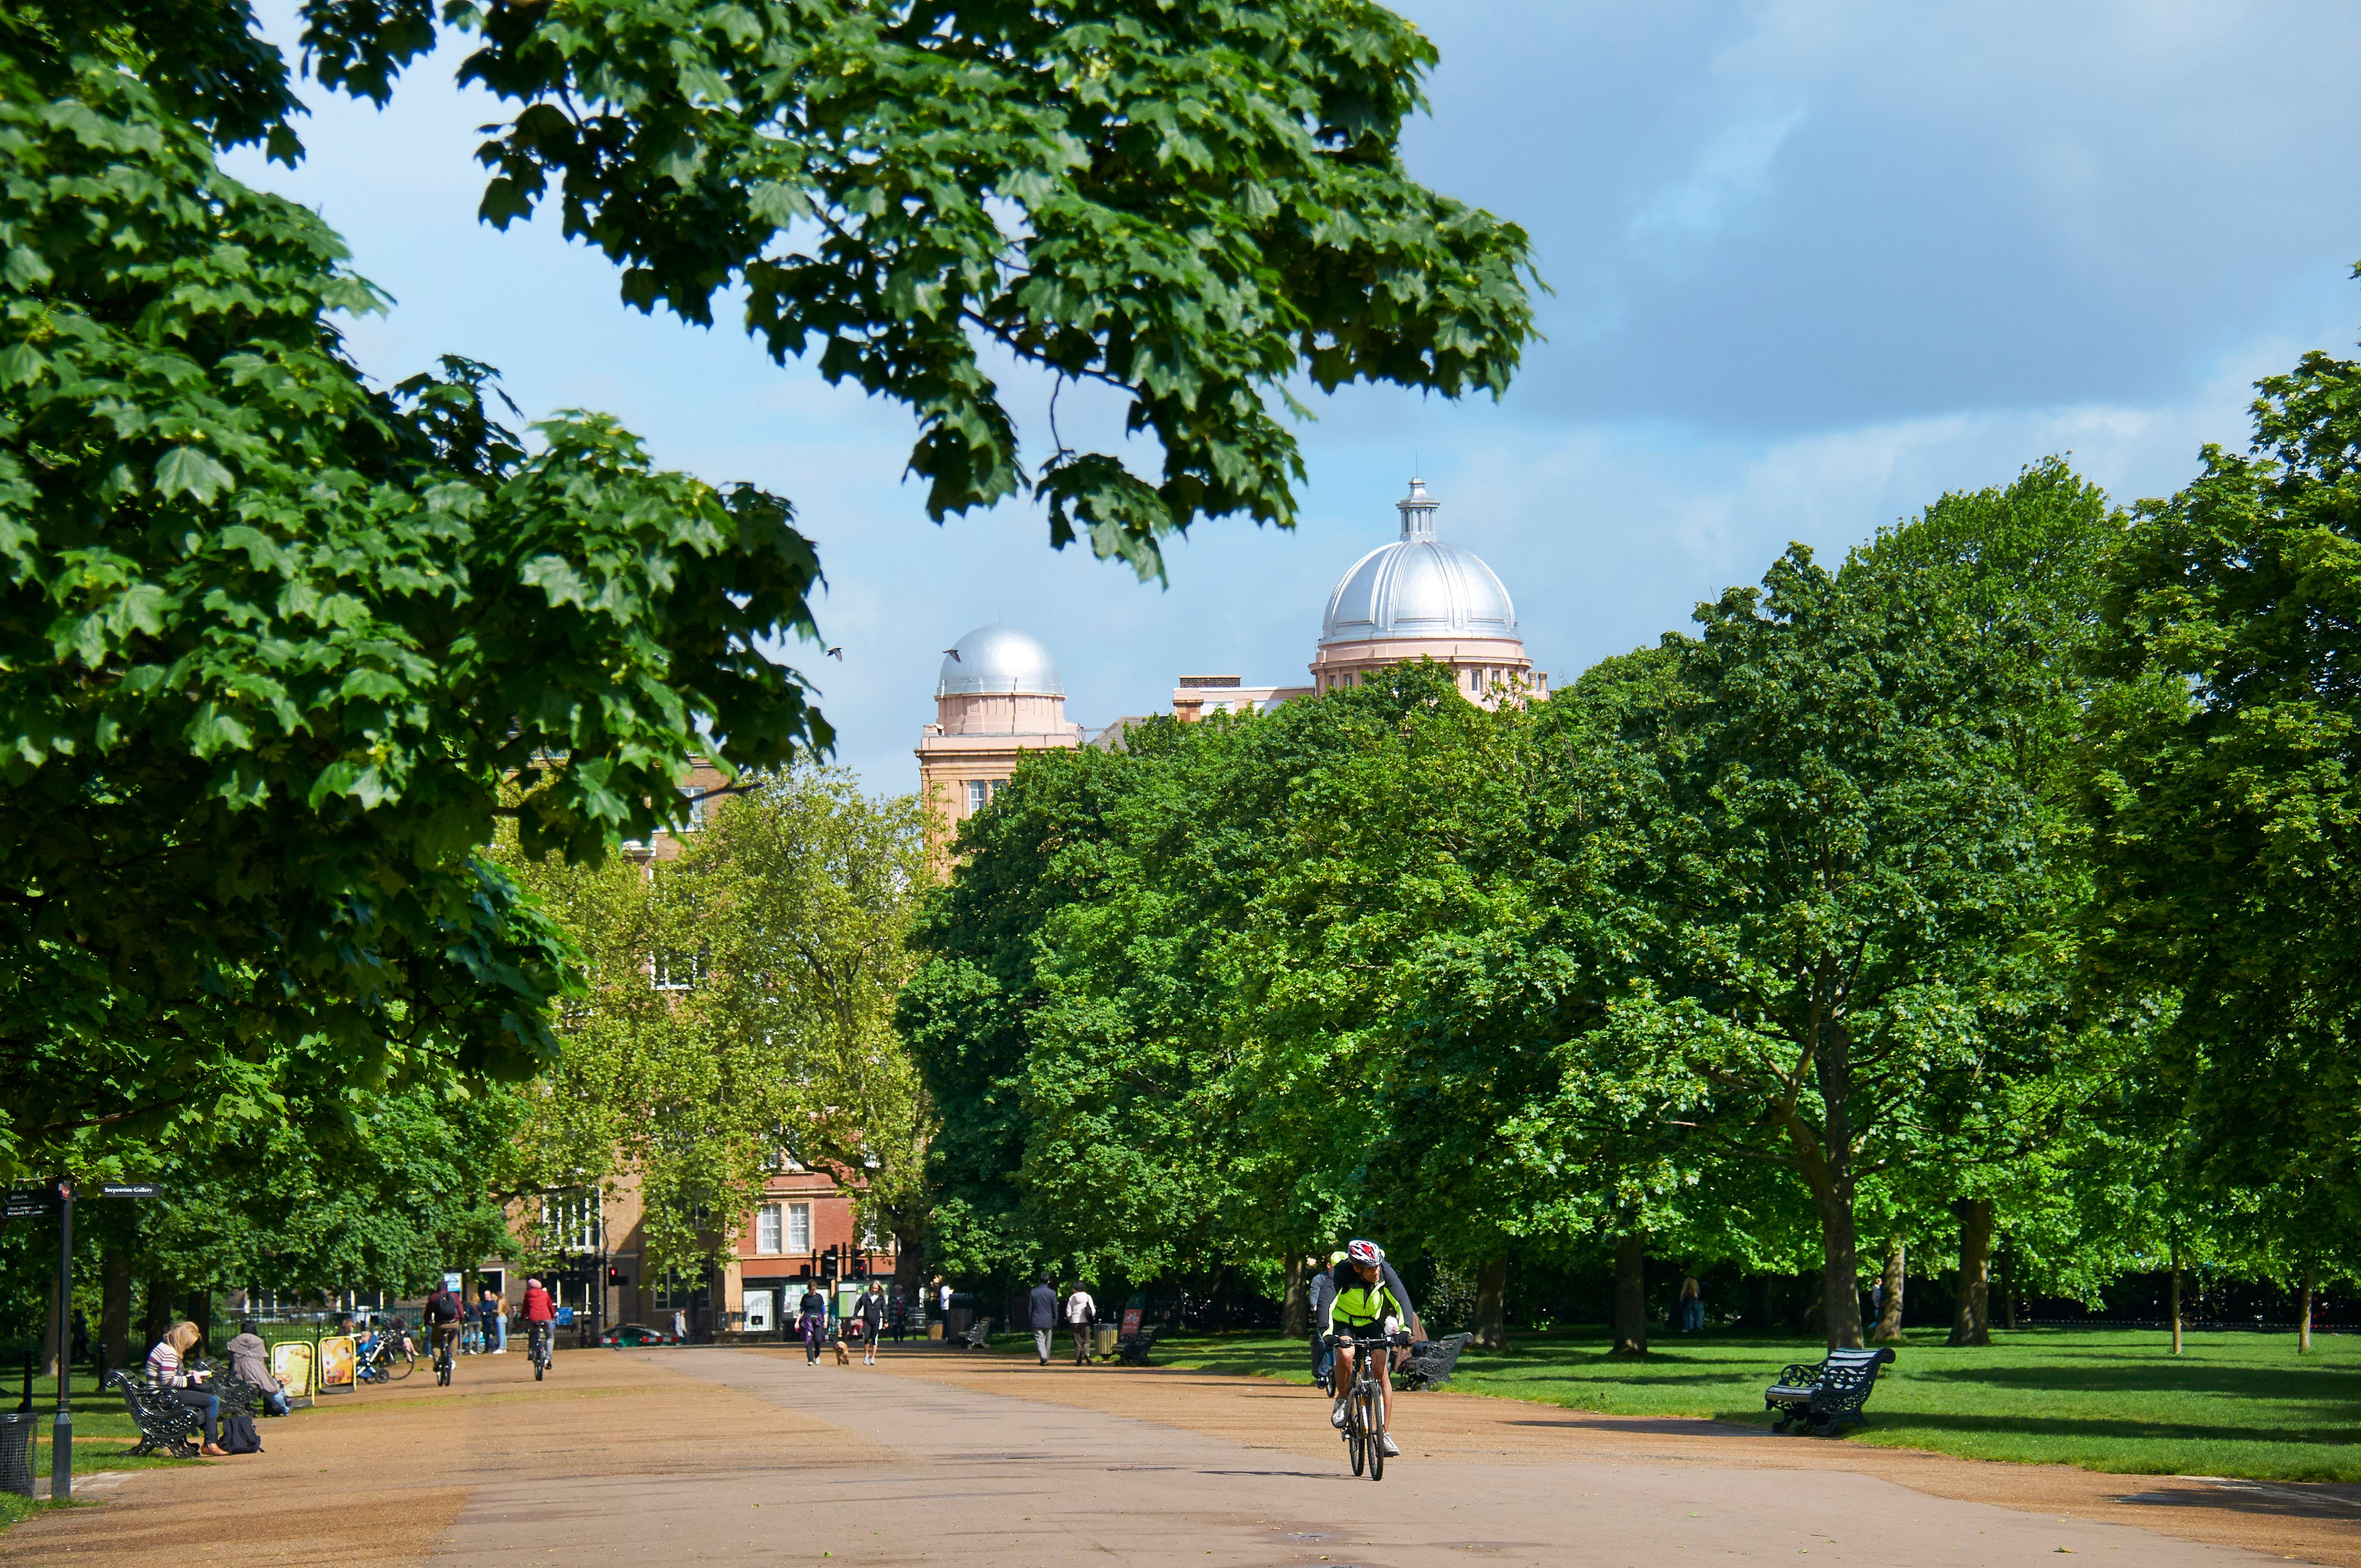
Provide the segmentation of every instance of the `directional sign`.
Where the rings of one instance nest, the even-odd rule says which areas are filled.
[[[101,1184],[100,1195],[105,1197],[136,1198],[150,1198],[159,1196],[161,1189],[155,1183],[134,1183],[110,1182]]]
[[[11,1200],[0,1211],[0,1216],[8,1219],[29,1217],[44,1217],[57,1212],[57,1204],[36,1201],[20,1203]]]
[[[5,1194],[5,1203],[14,1206],[27,1203],[51,1202],[57,1198],[54,1190],[48,1188],[9,1189]]]

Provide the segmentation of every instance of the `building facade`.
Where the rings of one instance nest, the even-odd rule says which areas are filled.
[[[1065,718],[1065,694],[1055,663],[1041,643],[1013,627],[996,623],[972,630],[945,651],[936,693],[937,720],[924,727],[917,753],[929,867],[938,877],[948,877],[950,850],[961,822],[982,809],[1025,756],[1041,751],[1079,747],[1082,728]]]

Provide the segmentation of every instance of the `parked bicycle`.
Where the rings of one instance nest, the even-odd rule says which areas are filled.
[[[1355,1356],[1353,1383],[1346,1396],[1345,1420],[1341,1433],[1347,1446],[1352,1473],[1357,1476],[1367,1471],[1372,1480],[1381,1480],[1384,1472],[1387,1403],[1384,1379],[1392,1347],[1407,1347],[1413,1340],[1407,1331],[1360,1334],[1338,1332],[1327,1336],[1330,1349],[1367,1346],[1367,1353]]]
[[[417,1358],[413,1343],[406,1331],[389,1328],[377,1333],[363,1345],[357,1358],[356,1374],[361,1382],[375,1383],[397,1381],[408,1376],[414,1368]]]

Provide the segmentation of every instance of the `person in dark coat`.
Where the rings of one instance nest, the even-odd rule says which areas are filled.
[[[1049,1363],[1050,1350],[1058,1321],[1060,1304],[1057,1291],[1049,1277],[1046,1275],[1028,1296],[1028,1322],[1034,1332],[1040,1364],[1045,1366]]]

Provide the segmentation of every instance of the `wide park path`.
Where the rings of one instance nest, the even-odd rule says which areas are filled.
[[[1635,1564],[1744,1559],[1920,1565],[2048,1563],[2062,1552],[2163,1568],[2303,1561],[2361,1567],[2361,1505],[2340,1489],[2246,1486],[1993,1464],[1768,1434],[1708,1422],[1614,1418],[1452,1393],[1401,1397],[1395,1421],[1405,1452],[1380,1484],[1350,1477],[1316,1393],[1262,1380],[1180,1371],[1040,1368],[1031,1359],[906,1350],[875,1368],[805,1365],[799,1350],[690,1349],[562,1352],[548,1383],[534,1385],[522,1354],[463,1361],[456,1387],[438,1390],[424,1375],[264,1425],[265,1455],[127,1473],[82,1487],[103,1504],[38,1516],[0,1535],[0,1564],[483,1565],[487,1568],[660,1563],[869,1565],[1244,1564],[1251,1568],[1417,1568],[1469,1563]]]

